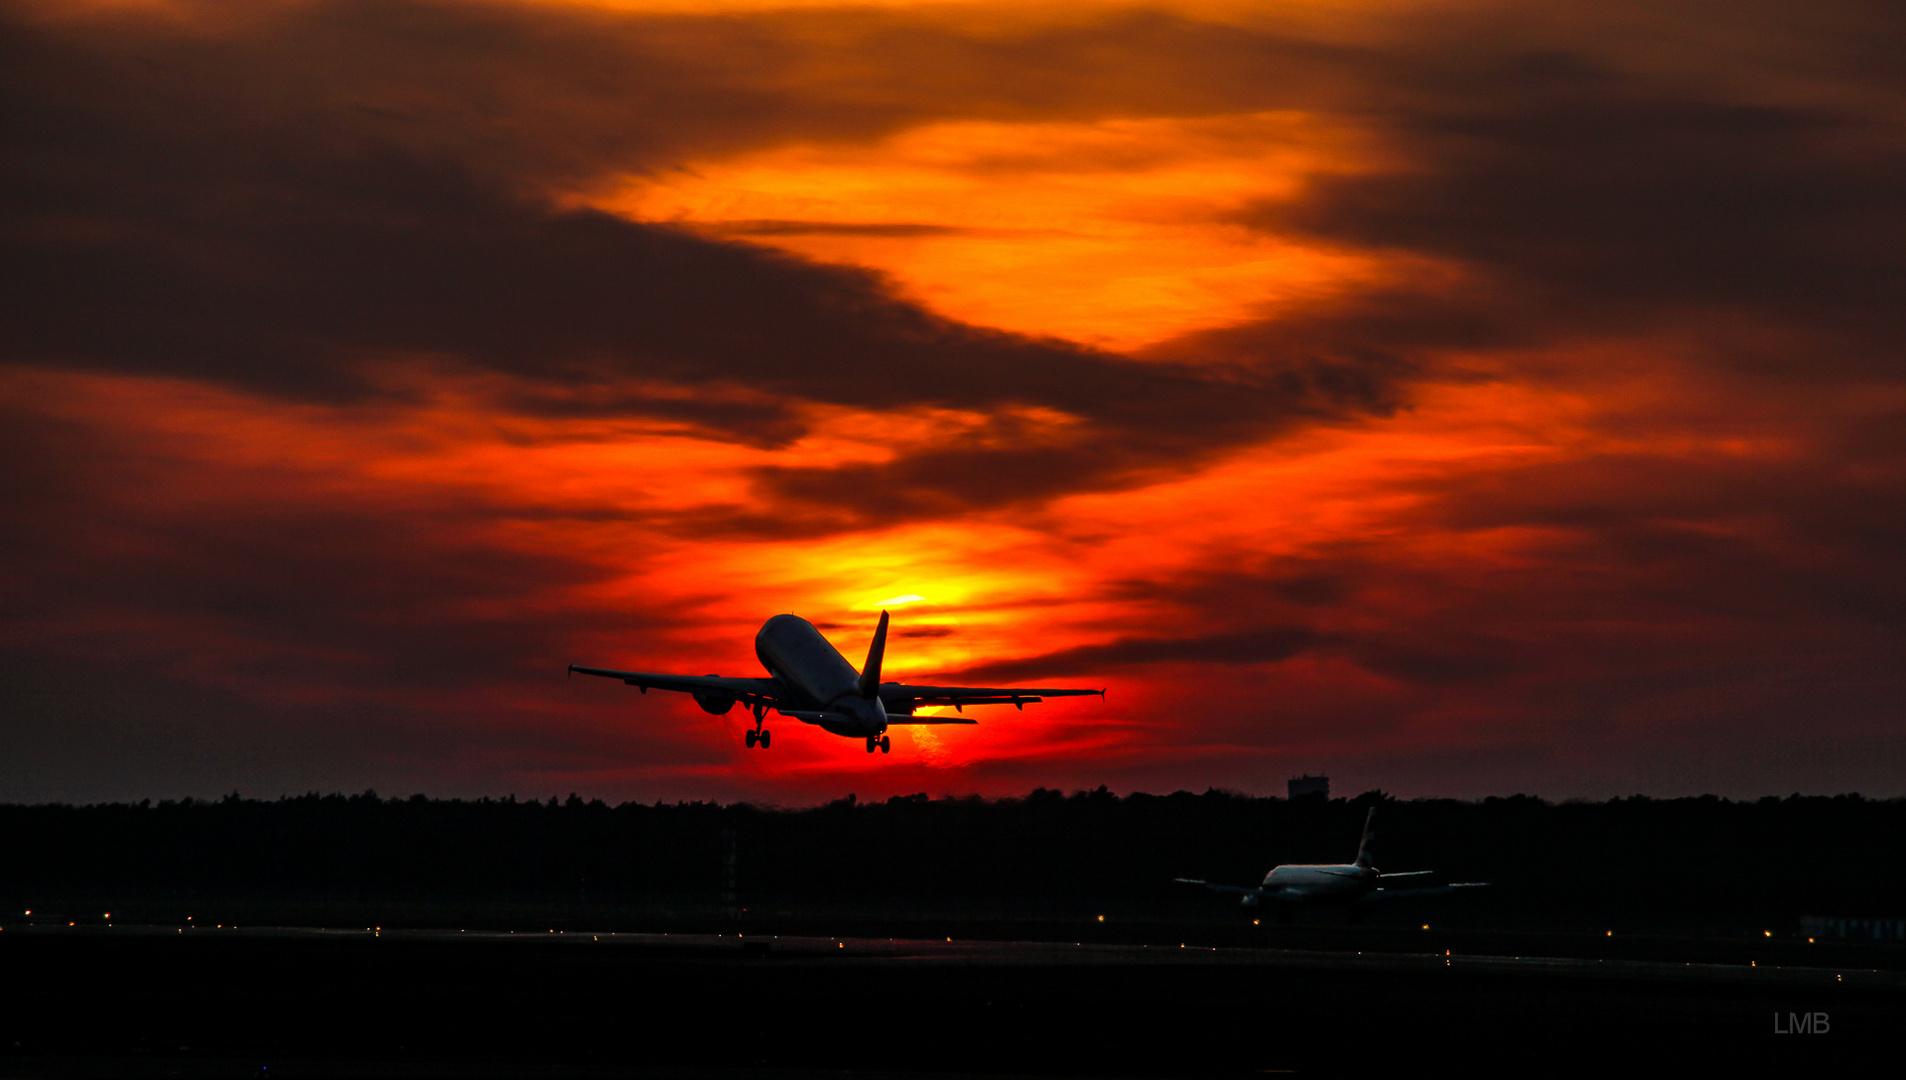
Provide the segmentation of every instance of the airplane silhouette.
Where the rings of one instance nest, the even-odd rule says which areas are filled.
[[[761,726],[769,709],[840,736],[865,738],[867,752],[889,752],[888,726],[904,724],[977,724],[966,717],[915,716],[917,708],[950,705],[960,712],[968,705],[1011,704],[1019,708],[1049,697],[1104,695],[1106,690],[929,686],[879,681],[890,616],[883,610],[865,663],[859,673],[809,621],[788,613],[768,618],[755,637],[755,650],[770,678],[676,675],[623,671],[570,665],[569,672],[620,679],[645,693],[652,688],[690,693],[705,712],[724,715],[738,702],[746,704],[754,715],[755,727],[746,733],[746,746],[768,749],[771,733]]]

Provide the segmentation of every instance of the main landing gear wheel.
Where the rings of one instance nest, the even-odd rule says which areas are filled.
[[[867,737],[865,744],[865,751],[870,754],[874,752],[878,744],[878,740],[874,737]]]
[[[884,735],[879,738],[879,749],[882,754],[890,752],[890,744],[889,737]]]
[[[745,733],[745,743],[748,748],[755,748],[757,741],[757,732],[750,730]]]
[[[765,729],[760,731],[758,741],[760,748],[765,749],[769,748],[771,732]]]
[[[767,730],[750,730],[745,733],[746,744],[750,749],[758,746],[763,749],[767,749],[770,744],[770,737],[771,733]]]

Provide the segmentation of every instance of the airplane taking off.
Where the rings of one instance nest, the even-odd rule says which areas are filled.
[[[767,710],[816,725],[835,735],[865,738],[867,752],[889,752],[888,726],[903,724],[977,724],[972,718],[916,717],[916,708],[951,705],[959,712],[967,705],[1012,704],[1019,708],[1047,697],[1105,695],[1105,690],[925,686],[879,681],[889,619],[883,610],[864,666],[858,674],[833,645],[808,621],[792,614],[779,614],[766,621],[755,636],[755,652],[770,678],[670,675],[570,666],[569,672],[620,679],[646,693],[651,687],[690,693],[705,712],[720,716],[740,701],[753,711],[754,728],[746,733],[746,746],[767,749],[771,733],[762,727]]]
[[[1295,906],[1346,906],[1378,900],[1444,894],[1463,889],[1484,887],[1490,883],[1463,883],[1421,888],[1389,889],[1382,883],[1393,879],[1430,876],[1435,871],[1381,872],[1370,861],[1375,806],[1368,812],[1356,859],[1351,864],[1285,864],[1273,868],[1258,887],[1221,885],[1198,879],[1176,878],[1176,882],[1202,886],[1213,891],[1241,895],[1241,905],[1250,909],[1268,900],[1273,903],[1280,921],[1288,921]]]

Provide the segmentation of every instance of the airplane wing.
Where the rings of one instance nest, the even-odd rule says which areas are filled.
[[[1039,702],[1049,697],[1104,695],[1104,689],[1004,688],[911,685],[891,682],[881,684],[879,694],[888,713],[911,713],[915,708],[949,705],[960,711],[966,705],[1011,704],[1023,709],[1024,704]],[[913,722],[937,722],[930,719]]]
[[[1173,878],[1173,882],[1201,886],[1212,891],[1227,893],[1252,895],[1260,892],[1259,888],[1218,884],[1200,879]]]
[[[1381,887],[1361,897],[1362,902],[1440,895],[1446,895],[1459,890],[1486,887],[1492,883],[1455,883],[1439,886],[1414,888],[1390,889]]]
[[[569,672],[618,679],[645,692],[653,688],[710,696],[730,697],[744,703],[771,707],[790,699],[785,689],[776,679],[768,678],[705,676],[690,676],[613,670],[570,665]]]

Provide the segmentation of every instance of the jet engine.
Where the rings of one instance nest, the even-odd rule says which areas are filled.
[[[736,698],[713,694],[702,694],[698,693],[693,695],[695,701],[705,712],[715,715],[721,715],[730,711],[736,703]]]

